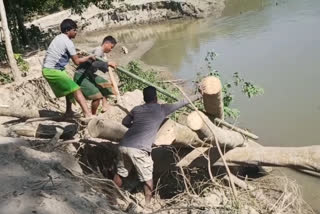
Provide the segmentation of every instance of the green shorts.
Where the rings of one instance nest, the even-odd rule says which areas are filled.
[[[82,92],[87,99],[92,100],[100,99],[103,97],[108,97],[108,96],[113,94],[111,88],[112,87],[110,83],[108,83],[108,81],[101,77],[97,75],[93,74],[88,74],[77,72],[76,72],[74,76],[74,80],[80,87]]]
[[[120,154],[119,163],[118,161],[117,168],[117,174],[121,176],[122,177],[128,177],[129,174],[133,167],[135,168],[138,175],[139,180],[142,182],[152,180],[153,176],[153,161],[150,154],[148,154],[148,152],[138,149],[129,147],[119,146]]]
[[[81,88],[76,84],[69,76],[65,70],[60,70],[47,68],[43,68],[42,71],[44,77],[48,82],[56,97],[61,97],[70,95],[77,90]]]

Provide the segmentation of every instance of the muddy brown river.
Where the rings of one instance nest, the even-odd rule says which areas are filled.
[[[253,81],[265,89],[265,95],[247,100],[239,91],[235,91],[235,106],[242,112],[237,122],[240,126],[247,127],[260,137],[260,141],[267,146],[295,146],[318,145],[320,141],[319,127],[320,117],[320,15],[320,0],[227,0],[221,19],[211,18],[202,20],[179,23],[158,24],[126,31],[126,33],[118,35],[123,41],[155,40],[155,45],[141,58],[145,62],[153,65],[166,66],[179,78],[190,80],[194,79],[197,72],[203,71],[205,64],[204,59],[208,51],[214,51],[219,54],[215,61],[215,67],[223,75],[224,79],[231,79],[233,72],[239,72],[245,79]],[[311,177],[286,169],[280,169],[280,173],[284,173],[297,181],[301,185],[305,200],[318,212],[320,212],[320,178]]]
[[[215,61],[215,68],[227,79],[231,77],[234,72],[239,72],[245,79],[252,80],[265,89],[265,95],[249,100],[235,90],[236,98],[234,105],[242,112],[238,121],[241,126],[248,127],[259,136],[264,145],[273,146],[295,146],[316,145],[320,144],[320,98],[320,0],[298,0],[260,1],[250,0],[233,1],[229,0],[226,5],[222,18],[197,21],[185,26],[181,29],[175,29],[169,33],[157,34],[157,40],[153,48],[143,56],[142,60],[150,64],[161,65],[166,65],[176,74],[177,78],[193,79],[196,73],[202,70],[201,67],[205,67],[204,59],[207,52],[213,50],[219,54]],[[297,181],[302,187],[305,200],[318,212],[320,212],[320,179],[300,174],[290,170],[280,169],[286,174]]]

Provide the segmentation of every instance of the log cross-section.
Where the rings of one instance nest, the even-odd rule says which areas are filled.
[[[213,76],[211,76],[204,78],[201,82],[201,87],[203,94],[203,99],[204,107],[207,113],[212,116],[223,120],[224,118],[223,96],[222,91],[222,86],[221,82],[218,78]]]
[[[196,132],[197,132],[201,139],[205,140],[208,143],[214,144],[215,136],[221,146],[225,146],[229,148],[233,148],[237,147],[242,146],[247,142],[247,138],[244,137],[244,136],[237,132],[231,130],[227,130],[220,128],[213,124],[209,118],[208,118],[204,113],[195,111],[190,114],[189,114],[187,119],[188,127],[192,130]],[[202,116],[198,115],[201,114]]]

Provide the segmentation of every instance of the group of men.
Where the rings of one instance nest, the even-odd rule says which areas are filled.
[[[86,119],[91,119],[97,112],[98,105],[102,102],[102,111],[107,111],[107,97],[112,93],[110,89],[112,85],[106,80],[94,73],[98,70],[104,72],[108,72],[109,67],[115,68],[117,63],[111,62],[104,62],[96,60],[96,57],[102,57],[113,49],[117,42],[112,36],[105,37],[101,45],[94,50],[90,56],[80,57],[77,55],[75,47],[71,39],[75,38],[77,33],[77,25],[72,19],[66,19],[60,24],[61,34],[55,37],[50,44],[45,56],[42,73],[52,89],[56,97],[66,97],[66,115],[72,116],[72,103],[75,99],[79,104]],[[145,104],[134,107],[130,113],[123,119],[122,123],[129,128],[119,145],[120,157],[117,166],[117,171],[114,176],[114,180],[115,184],[121,187],[123,178],[128,176],[131,170],[135,168],[139,181],[143,182],[144,186],[145,200],[146,204],[150,203],[152,197],[153,187],[153,161],[151,157],[151,147],[155,140],[157,132],[161,124],[168,115],[189,103],[187,100],[182,100],[174,104],[158,104],[156,88],[149,86],[144,89],[143,93]],[[78,67],[72,80],[65,70],[70,58]],[[91,112],[86,103],[86,99],[92,99]],[[199,99],[202,95],[195,95],[191,97],[192,102]]]

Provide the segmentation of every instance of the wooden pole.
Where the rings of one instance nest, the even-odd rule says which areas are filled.
[[[259,138],[258,136],[254,134],[240,128],[228,123],[225,121],[218,118],[215,118],[214,121],[216,124],[216,125],[221,126],[221,125],[226,127],[230,129],[231,130],[238,132],[241,134],[242,134],[255,140],[258,140]]]
[[[156,90],[165,95],[175,100],[176,101],[178,101],[178,98],[173,95],[169,92],[166,91],[160,87],[134,74],[128,71],[121,67],[118,67],[117,69],[118,71],[123,73],[129,76],[138,81],[142,82],[142,83],[147,85],[156,88]]]
[[[201,88],[203,93],[203,97],[204,107],[207,113],[211,115],[216,118],[218,118],[224,120],[224,110],[223,103],[222,86],[221,82],[218,78],[213,76],[211,76],[204,78],[201,82]]]
[[[21,73],[19,69],[18,68],[14,55],[11,42],[11,38],[9,28],[8,26],[6,13],[5,8],[3,1],[4,0],[0,0],[0,12],[2,27],[4,34],[5,43],[7,55],[9,60],[10,68],[11,66],[13,76],[15,81],[19,81],[22,77],[21,78]]]
[[[114,91],[115,91],[117,99],[118,104],[123,105],[123,104],[120,94],[118,86],[113,73],[113,68],[109,67],[109,71],[108,71],[111,83],[112,83]]]

